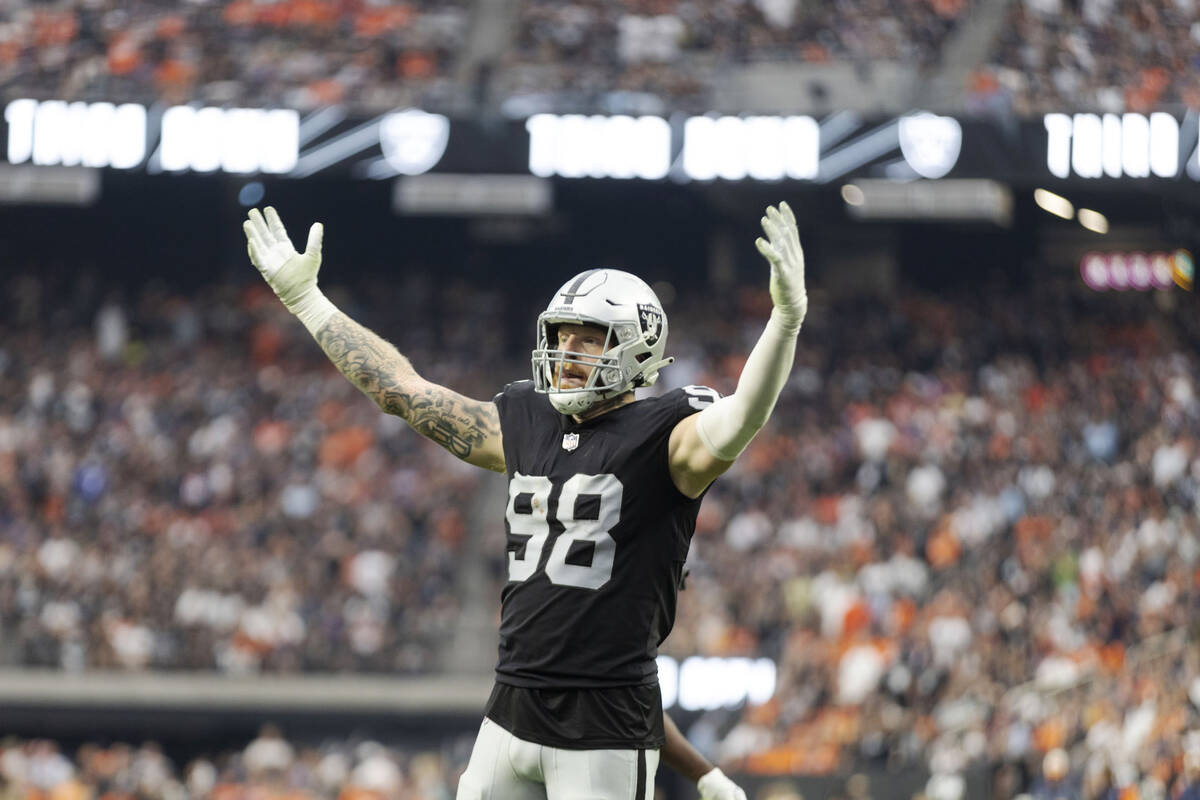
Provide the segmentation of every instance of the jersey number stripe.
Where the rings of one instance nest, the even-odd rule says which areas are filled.
[[[709,387],[701,385],[689,385],[682,387],[684,392],[688,395],[688,402],[691,407],[695,409],[700,410],[714,403],[720,399],[720,394],[715,390]]]
[[[611,578],[617,543],[609,533],[619,522],[623,488],[619,479],[613,474],[588,475],[576,474],[563,483],[559,491],[556,518],[564,529],[555,541],[544,570],[549,580],[554,584],[595,590],[604,586]],[[506,514],[511,534],[527,537],[522,554],[510,550],[508,554],[509,582],[520,582],[529,579],[536,571],[550,530],[549,499],[555,488],[550,478],[514,473],[509,483],[509,497]],[[591,565],[572,564],[567,561],[575,542],[591,543]],[[577,502],[583,496],[597,497],[593,518],[576,519]]]

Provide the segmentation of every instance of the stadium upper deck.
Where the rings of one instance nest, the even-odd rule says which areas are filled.
[[[747,65],[851,65],[868,79],[873,64],[892,64],[928,82],[945,69],[957,82],[964,57],[974,69],[958,92],[968,109],[1144,111],[1162,104],[1200,104],[1195,54],[1200,51],[1200,11],[1188,0],[1141,2],[1032,0],[1009,2],[1010,14],[982,32],[993,43],[944,63],[948,44],[974,24],[976,8],[964,0],[847,0],[797,3],[792,0],[629,0],[623,3],[523,1],[506,5],[510,15],[484,14],[470,1],[381,4],[344,0],[281,0],[277,2],[151,3],[69,2],[11,3],[0,9],[0,81],[7,97],[182,103],[309,109],[334,103],[374,111],[410,106],[467,114],[495,104],[519,115],[529,108],[551,111],[704,111],[712,108],[714,89],[729,71]],[[829,101],[800,91],[786,101],[798,108]]]

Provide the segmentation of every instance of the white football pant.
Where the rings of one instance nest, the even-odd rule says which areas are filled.
[[[658,750],[573,750],[540,745],[519,738],[485,717],[474,745],[468,766],[458,784],[456,800],[653,800],[655,775],[659,759]]]

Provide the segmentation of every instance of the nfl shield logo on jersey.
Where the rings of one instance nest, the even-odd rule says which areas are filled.
[[[578,433],[567,433],[563,435],[562,448],[566,451],[570,452],[576,450],[579,444],[580,438]]]

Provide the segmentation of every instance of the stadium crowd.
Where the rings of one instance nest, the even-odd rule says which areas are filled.
[[[196,757],[179,766],[153,741],[139,745],[87,743],[73,753],[66,752],[53,740],[0,739],[0,800],[123,798],[142,800],[236,800],[247,797],[275,800],[440,800],[454,796],[457,762],[466,758],[451,745],[441,750],[393,748],[372,740],[350,739],[306,745],[291,742],[273,725],[265,725],[257,738],[244,747]]]
[[[374,112],[410,106],[436,111],[469,112],[490,92],[513,114],[538,110],[664,113],[672,110],[709,111],[713,87],[732,66],[749,63],[850,63],[867,70],[872,62],[889,61],[928,70],[939,62],[944,41],[972,9],[968,0],[822,0],[626,0],[622,2],[523,0],[512,7],[512,46],[481,72],[462,59],[478,5],[469,1],[382,3],[365,0],[201,0],[185,3],[118,3],[111,0],[71,0],[54,4],[23,1],[0,6],[0,81],[5,97],[290,107],[305,110],[336,103]],[[1193,0],[1017,0],[989,53],[970,77],[967,108],[1028,114],[1067,109],[1144,112],[1167,105],[1200,106],[1200,5]]]
[[[118,3],[111,0],[70,0],[52,4],[17,2],[0,7],[0,82],[8,99],[22,96],[49,99],[291,107],[306,110],[335,103],[376,111],[415,105],[430,110],[461,110],[475,101],[490,79],[503,98],[540,101],[560,111],[580,104],[592,110],[613,105],[650,111],[689,107],[703,112],[711,85],[722,70],[739,63],[769,61],[849,61],[862,65],[881,59],[925,66],[936,62],[941,43],[966,11],[967,0],[927,0],[800,3],[795,0],[628,0],[621,2],[525,0],[514,7],[514,46],[481,76],[459,69],[476,4],[467,1],[383,3],[366,0],[201,0],[185,3]]]
[[[1200,5],[1192,0],[1158,0],[1154,2],[1131,2],[1124,0],[1021,0],[1012,4],[1010,15],[988,61],[972,77],[969,104],[975,108],[1006,108],[1022,114],[1077,110],[1144,113],[1172,106],[1200,107]]]
[[[468,511],[461,501],[478,485],[478,473],[411,433],[401,419],[381,414],[340,376],[266,289],[216,287],[191,295],[150,286],[124,301],[94,296],[95,282],[24,274],[6,284],[18,313],[0,323],[0,651],[0,663],[79,670],[87,668],[425,672],[431,669],[458,609],[456,578]],[[370,292],[406,320],[405,343],[415,360],[428,364],[431,376],[471,389],[486,371],[471,355],[444,361],[428,356],[464,333],[441,330],[433,306],[451,313],[475,306],[496,308],[487,298],[453,283],[436,289],[416,279]]]
[[[899,3],[870,0],[813,3],[790,0],[628,0],[624,2],[525,0],[519,5],[517,42],[498,76],[502,95],[525,106],[541,104],[546,110],[567,108],[596,110],[657,112],[680,109],[703,113],[710,110],[709,97],[713,82],[732,66],[758,62],[826,63],[840,60],[865,65],[873,61],[900,61],[921,69],[936,62],[942,42],[969,8],[966,0],[909,0]]]
[[[832,773],[851,763],[928,767],[943,775],[991,763],[1001,798],[1052,778],[1079,787],[1136,787],[1139,798],[1184,796],[1200,762],[1200,655],[1193,622],[1200,605],[1200,453],[1196,448],[1200,331],[1186,313],[1159,310],[1148,296],[1084,298],[1075,282],[1046,282],[1031,294],[992,287],[975,295],[901,293],[894,298],[813,303],[793,375],[770,425],[708,495],[701,511],[678,622],[664,653],[772,657],[780,667],[776,698],[763,705],[706,714],[689,732],[714,758],[752,773]],[[447,457],[360,397],[263,290],[216,286],[188,295],[153,286],[120,301],[87,282],[63,304],[54,277],[24,275],[9,285],[18,313],[0,327],[0,661],[63,668],[426,671],[436,669],[459,605],[456,589],[469,498],[482,474]],[[514,299],[457,283],[435,286],[414,277],[398,288],[370,287],[342,306],[396,341],[432,378],[481,398],[524,371],[525,339],[479,338],[454,320],[491,309],[482,324],[500,330]],[[674,365],[663,374],[666,387],[703,382],[728,392],[767,310],[765,292],[749,290],[681,299],[671,307]],[[487,550],[497,585],[503,573],[503,552]]]
[[[1200,661],[1195,620],[1200,604],[1200,385],[1196,322],[1185,313],[1162,314],[1148,298],[1084,298],[1078,286],[1045,282],[1030,296],[989,287],[973,296],[920,296],[829,306],[816,301],[800,339],[798,366],[768,428],[710,492],[701,512],[678,623],[665,648],[670,655],[769,655],[779,662],[776,699],[726,720],[719,712],[695,730],[721,759],[755,772],[834,771],[856,760],[893,766],[923,762],[937,773],[956,774],[972,764],[993,763],[1008,788],[1028,786],[1051,750],[1068,759],[1071,781],[1092,786],[1104,771],[1122,787],[1139,787],[1142,797],[1177,797],[1200,769]],[[748,293],[740,305],[675,315],[681,359],[667,374],[672,382],[707,383],[728,392],[763,314],[759,293]]]
[[[432,110],[448,106],[460,99],[454,71],[469,21],[469,5],[459,1],[412,0],[403,3],[315,0],[203,0],[171,3],[71,0],[59,3],[16,2],[0,6],[0,83],[9,99],[19,96],[71,100],[186,103],[260,107],[284,106],[304,110],[337,103],[379,110],[415,105]]]

